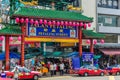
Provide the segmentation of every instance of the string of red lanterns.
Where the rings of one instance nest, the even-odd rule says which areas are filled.
[[[0,36],[0,40],[3,41],[4,40],[4,36]],[[13,41],[14,38],[11,36],[9,39],[9,41]],[[21,41],[21,36],[20,36],[16,39],[19,41]]]
[[[0,40],[3,41],[4,40],[4,36],[0,36]],[[21,41],[21,36],[18,36],[17,40],[20,41]],[[13,41],[13,37],[12,36],[8,39],[11,41]]]
[[[86,28],[91,26],[91,23],[75,22],[69,21],[54,21],[53,19],[53,21],[42,19],[37,20],[31,19],[29,20],[27,17],[26,19],[22,18],[17,18],[15,19],[16,23],[26,23],[26,25],[29,21],[31,25],[32,24],[33,26],[33,24],[37,25],[42,24],[46,25],[50,25],[63,26],[68,26],[79,27],[83,27],[85,30]]]
[[[93,44],[97,44],[97,40],[95,39],[93,39]],[[104,42],[104,39],[101,39],[100,42],[102,44],[104,44],[105,40]],[[90,44],[90,40],[89,39],[85,41],[87,42],[85,43]]]

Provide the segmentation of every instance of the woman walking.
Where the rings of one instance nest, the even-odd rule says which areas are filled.
[[[14,72],[14,80],[18,80],[18,78],[19,72],[17,66],[13,72]]]

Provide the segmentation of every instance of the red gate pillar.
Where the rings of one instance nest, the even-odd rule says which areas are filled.
[[[21,66],[24,66],[24,50],[25,40],[25,36],[24,38],[25,34],[25,27],[23,26],[21,26],[22,33],[21,38]]]
[[[78,32],[79,36],[78,34],[79,42],[79,54],[81,58],[82,55],[82,29],[83,28],[79,27]]]
[[[6,62],[5,67],[6,70],[9,70],[9,66],[10,68],[9,63],[9,36],[7,34],[5,37],[5,58]]]
[[[94,48],[93,39],[90,39],[90,52],[93,53],[94,53]]]

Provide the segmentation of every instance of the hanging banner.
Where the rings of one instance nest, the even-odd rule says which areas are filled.
[[[92,61],[93,59],[93,53],[89,53],[85,52],[87,53],[82,54],[82,60],[85,61]]]
[[[68,27],[64,26],[58,26],[60,27],[56,26],[52,26],[44,25],[40,25],[36,27],[29,24],[28,25],[28,36],[35,36],[48,37],[46,36],[50,37],[54,37],[67,38],[77,38],[77,27],[73,27],[67,26]]]

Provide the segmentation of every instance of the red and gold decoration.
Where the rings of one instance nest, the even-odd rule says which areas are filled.
[[[54,20],[40,19],[39,20],[35,19],[34,21],[34,19],[30,19],[26,18],[27,19],[23,18],[16,18],[16,23],[21,23],[21,24],[30,22],[30,24],[35,25],[40,25],[44,24],[42,25],[54,26],[61,27],[62,30],[62,27],[66,27],[67,28],[69,26],[74,27],[78,27],[79,31],[78,29],[79,36],[78,34],[79,42],[79,52],[81,57],[82,53],[82,29],[86,29],[86,28],[91,26],[91,23],[85,22],[80,21],[82,22],[79,21],[73,21],[75,22],[69,21],[64,21],[60,20],[62,21],[58,20],[60,21],[56,20],[58,21]],[[103,41],[102,42],[103,44]]]

